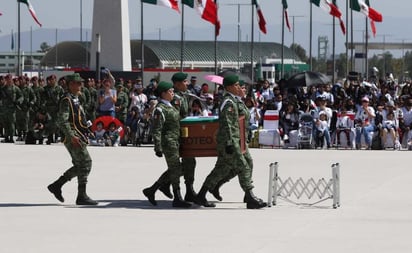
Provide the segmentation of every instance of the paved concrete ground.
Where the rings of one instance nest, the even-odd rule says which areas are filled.
[[[409,195],[411,191],[412,171],[410,164],[411,152],[405,151],[300,150],[253,149],[255,194],[267,200],[269,164],[275,161],[279,163],[279,177],[331,178],[331,164],[337,162],[341,163],[341,207],[333,210],[331,199],[316,206],[296,205],[280,200],[277,206],[258,210],[247,210],[242,202],[243,195],[237,181],[233,180],[222,188],[224,200],[213,209],[199,207],[186,210],[172,209],[170,201],[158,193],[159,207],[151,206],[140,191],[145,187],[151,185],[165,169],[165,160],[155,157],[152,147],[135,148],[131,147],[107,148],[93,147],[89,149],[93,159],[93,170],[89,179],[88,195],[101,202],[97,207],[78,207],[74,205],[76,194],[76,179],[65,185],[62,191],[67,201],[62,205],[47,191],[46,186],[63,173],[71,164],[69,155],[61,144],[36,146],[9,144],[0,144],[0,252],[10,253],[33,252],[249,252],[261,253],[266,252],[374,252],[412,252],[410,233],[412,226],[412,199]],[[216,158],[199,158],[196,174],[196,189],[200,188],[202,182],[214,164]]]

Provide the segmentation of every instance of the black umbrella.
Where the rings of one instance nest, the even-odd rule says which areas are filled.
[[[287,83],[287,87],[289,88],[304,87],[308,87],[314,85],[325,84],[330,83],[330,79],[324,74],[318,72],[308,71],[304,71],[306,72],[301,72],[294,75],[288,79]]]
[[[244,81],[246,83],[250,84],[252,83],[250,78],[247,75],[235,72],[231,70],[227,70],[223,71],[217,74],[220,76],[225,77],[231,75],[235,75],[239,76],[239,79]]]

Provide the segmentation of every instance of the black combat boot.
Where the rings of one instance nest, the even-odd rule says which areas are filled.
[[[160,186],[159,189],[164,195],[170,199],[174,198],[173,197],[173,195],[170,190],[170,187],[171,185],[169,181],[168,183],[166,183]]]
[[[96,201],[91,199],[86,193],[86,184],[84,183],[82,183],[78,185],[78,195],[76,200],[76,204],[79,205],[96,205],[99,203]]]
[[[215,189],[209,190],[209,191],[217,200],[222,201],[222,198],[219,191],[220,187],[226,182],[226,180],[222,180],[218,182],[218,184],[213,188]]]
[[[193,188],[193,183],[186,183],[186,192],[184,200],[188,202],[195,202],[197,197],[197,195]]]
[[[245,200],[247,207],[247,209],[259,209],[267,206],[267,203],[264,202],[260,199],[256,197],[252,191],[253,190],[249,190],[245,192]]]
[[[195,203],[202,206],[207,207],[213,207],[217,206],[215,204],[210,202],[206,199],[206,195],[208,191],[208,189],[204,186],[202,186],[202,187],[197,195],[196,201]]]
[[[64,184],[69,181],[68,179],[63,176],[62,175],[59,179],[54,182],[47,187],[50,192],[61,202],[64,202],[64,198],[63,198],[61,189]]]
[[[184,208],[189,208],[191,207],[191,203],[184,201],[182,198],[179,186],[173,186],[173,193],[174,197],[172,205],[173,207]]]
[[[143,189],[143,193],[148,199],[151,204],[155,206],[157,205],[157,203],[155,199],[155,192],[162,186],[157,182],[155,182],[152,186],[147,188]]]

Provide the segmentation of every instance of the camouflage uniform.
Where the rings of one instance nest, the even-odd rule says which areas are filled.
[[[30,116],[29,112],[34,111],[34,107],[36,103],[36,97],[34,92],[32,88],[28,86],[27,85],[25,80],[20,80],[20,89],[22,93],[24,99],[21,105],[17,108],[16,113],[16,128],[18,135],[18,140],[24,141],[27,133],[29,129]]]
[[[22,105],[24,99],[20,89],[12,83],[11,77],[10,79],[6,79],[6,85],[2,88],[1,93],[3,108],[2,108],[4,120],[5,138],[5,142],[14,142],[13,138],[15,134],[16,111],[16,107],[18,107]]]
[[[88,119],[89,119],[93,122],[96,118],[96,111],[98,100],[98,95],[97,91],[94,87],[90,86],[88,88],[90,95],[90,102],[89,106],[86,111],[86,115]]]
[[[129,99],[127,93],[122,90],[124,90],[122,85],[121,88],[118,86],[117,85],[118,91],[117,96],[117,100],[115,104],[116,118],[117,118],[123,123],[127,122],[126,121],[128,104],[129,104]]]
[[[182,174],[182,165],[180,161],[179,152],[180,124],[179,112],[173,107],[160,102],[156,107],[153,118],[153,139],[155,152],[162,152],[165,156],[168,167],[167,173],[163,173],[161,177],[159,178],[158,183],[162,185],[170,181],[173,186],[179,186],[179,179]]]
[[[53,134],[56,134],[58,130],[56,122],[57,122],[58,113],[59,107],[59,101],[60,99],[64,94],[65,93],[63,88],[55,83],[54,84],[48,83],[44,88],[41,96],[41,100],[42,104],[41,109],[44,112],[48,113],[51,119],[50,121],[49,128],[49,135],[47,143],[49,144],[55,141],[53,139]]]

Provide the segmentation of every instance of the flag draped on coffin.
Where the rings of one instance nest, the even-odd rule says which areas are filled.
[[[311,0],[312,3],[321,8],[327,12],[331,15],[339,19],[341,29],[344,35],[346,32],[346,28],[344,22],[342,18],[342,14],[337,6],[335,5],[336,1],[333,1],[334,3],[328,0]]]
[[[383,20],[382,14],[370,7],[369,0],[363,1],[365,0],[351,0],[350,2],[350,6],[352,10],[359,12],[361,12],[370,19],[371,27],[373,35],[376,36],[376,29],[375,22],[382,22]]]
[[[288,5],[287,0],[282,0],[282,2],[285,18],[286,26],[287,26],[289,31],[291,31],[291,28],[289,20],[288,13],[287,8],[288,10]]]
[[[33,7],[29,1],[30,0],[16,0],[20,3],[22,3],[26,4],[31,15],[37,24],[41,27],[42,25],[39,21],[37,17]]]
[[[266,34],[267,32],[266,27],[266,23],[265,19],[263,15],[263,13],[258,2],[258,0],[252,0],[252,4],[254,4],[256,8],[258,19],[259,27],[262,33]]]
[[[217,10],[217,6],[214,2],[213,0],[182,0],[182,3],[190,7],[195,9],[199,14],[201,18],[215,25],[216,29],[216,35],[220,34],[219,33],[220,27],[220,22],[218,18]]]
[[[176,10],[178,12],[180,12],[178,5],[178,4],[177,0],[142,0],[142,2],[155,5],[163,6]]]

